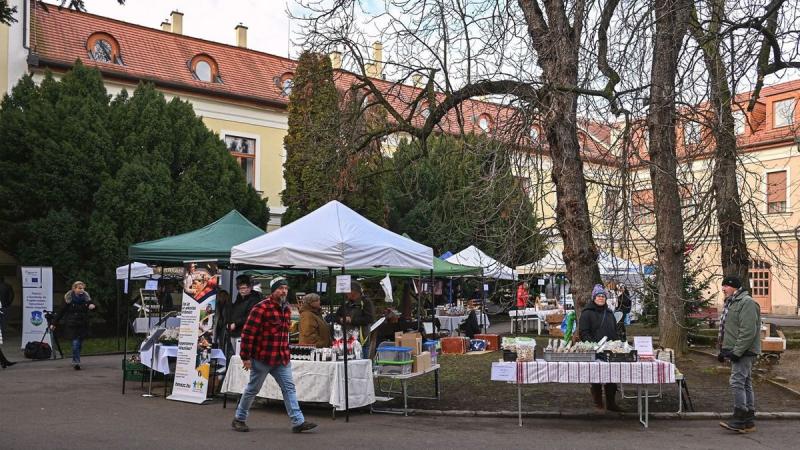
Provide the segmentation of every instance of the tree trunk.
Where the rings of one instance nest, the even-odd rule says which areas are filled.
[[[654,201],[656,221],[656,249],[660,272],[658,285],[660,344],[664,347],[674,348],[679,353],[683,351],[686,340],[683,288],[683,254],[685,250],[679,188],[677,178],[675,88],[679,55],[688,24],[688,11],[682,0],[657,0],[655,8],[656,26],[651,73],[650,104],[648,114],[650,172]]]
[[[717,207],[716,211],[721,250],[721,262],[722,274],[739,276],[744,288],[749,290],[749,253],[746,244],[740,197],[736,176],[737,158],[735,124],[732,111],[733,95],[727,81],[728,76],[721,53],[720,22],[724,16],[725,0],[714,0],[712,18],[709,24],[709,31],[705,33],[695,19],[692,25],[692,31],[702,50],[709,77],[711,103],[715,116],[708,125],[712,130],[715,142],[714,165],[712,176],[712,188]]]

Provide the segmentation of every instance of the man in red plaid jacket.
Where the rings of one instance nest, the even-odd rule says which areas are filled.
[[[241,332],[240,356],[245,370],[250,371],[250,380],[242,395],[238,404],[232,426],[234,430],[244,432],[249,431],[246,421],[252,403],[263,384],[267,375],[271,374],[281,389],[286,409],[291,420],[293,432],[298,433],[310,430],[316,427],[314,423],[306,422],[298,404],[290,361],[289,344],[290,309],[286,299],[289,288],[285,279],[276,279],[271,283],[272,293],[268,297],[253,307]]]

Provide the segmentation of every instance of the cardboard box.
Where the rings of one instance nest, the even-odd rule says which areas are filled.
[[[419,333],[408,333],[403,335],[400,339],[399,346],[406,347],[410,347],[412,350],[412,357],[422,353],[422,338],[418,337]]]
[[[417,372],[423,372],[431,367],[432,363],[431,358],[431,354],[428,352],[423,352],[416,356],[415,357],[412,370],[415,374]]]
[[[782,352],[786,350],[786,341],[779,337],[769,337],[761,340],[761,350],[769,352]]]
[[[441,349],[443,354],[466,354],[469,344],[469,339],[465,337],[445,337],[441,339]]]
[[[495,334],[476,334],[474,339],[482,339],[487,342],[487,346],[486,350],[491,351],[495,351],[500,349],[500,339],[499,335]]]

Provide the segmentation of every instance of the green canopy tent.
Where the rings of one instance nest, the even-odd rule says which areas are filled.
[[[366,278],[371,277],[384,276],[387,274],[391,277],[413,278],[429,276],[432,274],[435,277],[452,277],[478,275],[481,273],[481,268],[460,265],[451,263],[434,257],[433,262],[433,270],[402,269],[386,268],[376,268],[356,270],[346,270],[347,274]]]
[[[232,210],[226,215],[214,222],[201,228],[186,233],[131,245],[128,251],[130,261],[164,265],[166,264],[181,265],[185,262],[199,261],[214,262],[220,265],[229,266],[232,247],[265,234],[264,230],[255,225],[236,210]],[[126,327],[124,359],[127,359],[128,328]],[[123,384],[122,393],[125,394],[125,379],[123,373]],[[130,318],[126,315],[126,323],[130,323]]]
[[[177,235],[131,245],[128,252],[129,258],[134,261],[157,263],[181,263],[187,261],[213,261],[223,264],[228,264],[232,247],[265,234],[264,230],[256,226],[237,211],[232,210],[217,221],[196,230]]]

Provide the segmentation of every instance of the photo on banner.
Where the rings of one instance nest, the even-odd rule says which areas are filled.
[[[188,263],[185,268],[181,315],[173,392],[169,399],[202,404],[206,399],[210,373],[210,366],[216,308],[217,289],[219,282],[219,273],[215,263]]]

